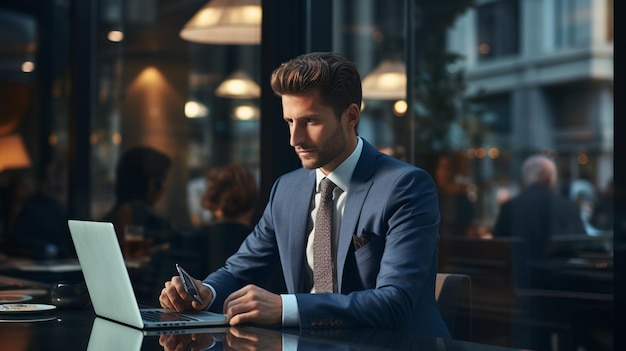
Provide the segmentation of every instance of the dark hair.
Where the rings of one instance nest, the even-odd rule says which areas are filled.
[[[354,64],[338,54],[330,52],[315,52],[301,55],[282,64],[274,70],[271,76],[271,86],[275,94],[279,96],[286,95],[296,95],[317,90],[323,104],[332,108],[338,117],[350,104],[355,103],[360,109],[362,97],[361,79],[357,69]]]
[[[257,197],[257,187],[256,180],[253,173],[245,166],[237,164],[231,164],[209,177],[209,182],[207,190],[204,195],[202,201],[202,206],[211,211],[215,211],[221,209],[226,218],[233,218],[255,208]]]
[[[118,162],[116,172],[116,183],[115,187],[116,201],[120,203],[138,199],[144,199],[148,188],[149,181],[153,180],[160,184],[164,182],[168,171],[171,165],[171,161],[169,157],[163,153],[152,148],[143,146],[137,146],[126,151],[121,157]]]

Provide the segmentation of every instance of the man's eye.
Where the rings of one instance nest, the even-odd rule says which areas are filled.
[[[316,120],[312,118],[308,118],[305,120],[307,124],[310,124],[315,123]]]
[[[286,119],[285,121],[288,125],[292,125],[293,124],[293,120],[291,119]]]

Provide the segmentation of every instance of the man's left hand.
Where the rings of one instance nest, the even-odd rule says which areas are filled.
[[[247,322],[263,325],[280,325],[282,321],[282,300],[280,296],[254,285],[248,285],[230,294],[224,303],[224,312],[229,320],[230,325],[235,325]]]

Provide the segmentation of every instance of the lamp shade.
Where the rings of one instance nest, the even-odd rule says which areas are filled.
[[[262,9],[260,4],[260,0],[211,0],[198,11],[185,25],[180,33],[181,38],[188,41],[200,43],[217,44],[259,44],[261,40],[261,31]]]
[[[407,85],[406,68],[403,62],[391,60],[383,60],[374,70],[363,79],[363,97],[367,99],[397,100],[406,98],[406,89]]]
[[[260,97],[261,93],[260,87],[256,82],[251,79],[251,77],[241,70],[236,70],[223,81],[216,89],[215,94],[220,97],[235,99],[248,99]]]
[[[27,168],[32,164],[23,142],[21,136],[14,134],[11,135],[0,137],[0,171],[11,169]]]

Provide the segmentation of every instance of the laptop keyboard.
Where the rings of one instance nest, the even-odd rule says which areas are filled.
[[[141,313],[142,318],[146,321],[154,322],[173,321],[188,321],[195,320],[193,318],[173,312],[151,311],[152,310],[146,311],[142,310]]]

